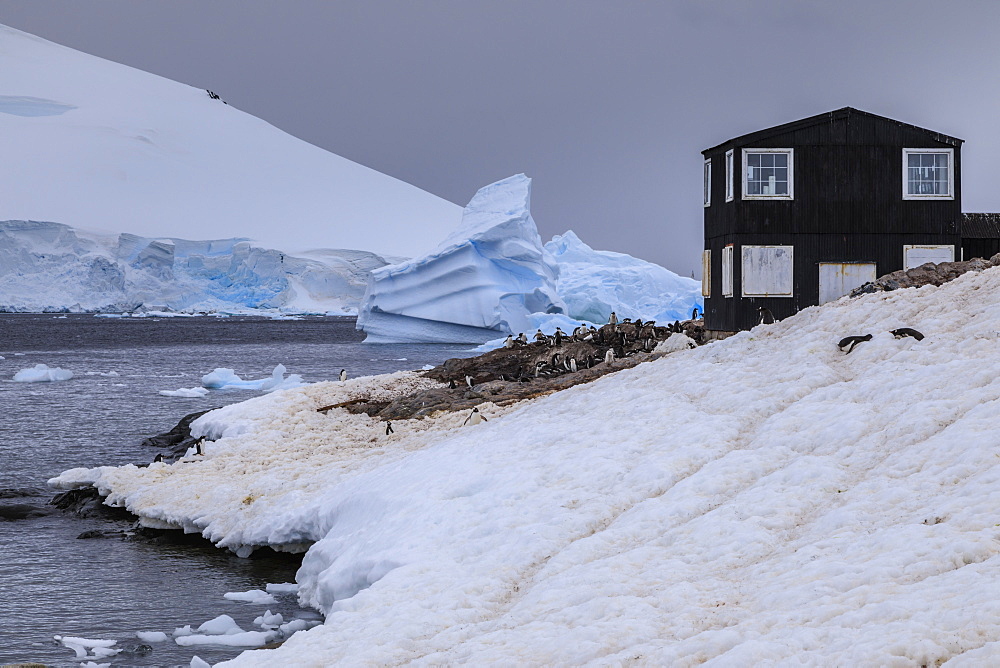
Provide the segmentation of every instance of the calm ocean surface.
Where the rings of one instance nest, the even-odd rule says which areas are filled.
[[[342,367],[353,377],[409,369],[469,355],[469,346],[363,344],[351,318],[319,317],[279,321],[256,318],[99,318],[91,315],[0,314],[0,416],[0,506],[31,508],[40,515],[0,523],[0,664],[32,661],[59,666],[77,666],[73,652],[53,642],[53,634],[119,640],[118,647],[136,646],[135,631],[165,631],[189,624],[196,626],[221,614],[230,614],[245,630],[260,630],[251,621],[269,608],[289,620],[297,616],[314,618],[315,614],[297,607],[294,595],[277,595],[278,605],[260,606],[224,600],[223,593],[261,588],[267,583],[293,582],[297,560],[277,557],[242,559],[207,545],[130,542],[116,538],[77,540],[79,533],[94,529],[115,530],[123,526],[100,519],[85,519],[46,506],[54,493],[44,481],[70,468],[150,462],[157,450],[139,446],[144,438],[171,429],[183,415],[257,396],[258,391],[222,390],[200,399],[164,398],[157,391],[199,386],[201,376],[219,367],[231,367],[243,378],[264,378],[279,362],[308,382],[336,379]],[[195,653],[211,663],[233,657],[242,650],[220,647],[182,648],[171,640],[152,644],[151,654],[122,653],[110,659],[113,665],[187,666]],[[74,379],[53,383],[14,383],[13,374],[40,363],[72,370]]]

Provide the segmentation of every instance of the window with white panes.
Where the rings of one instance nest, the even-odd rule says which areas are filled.
[[[703,181],[703,203],[705,207],[710,206],[711,200],[711,160],[707,158],[704,162]]]
[[[953,199],[953,149],[903,149],[903,199]]]
[[[734,197],[733,179],[734,169],[734,151],[731,149],[725,153],[725,169],[726,173],[725,177],[726,181],[726,193],[725,198],[726,202],[733,201]]]
[[[743,199],[793,199],[793,149],[743,149],[743,195]]]

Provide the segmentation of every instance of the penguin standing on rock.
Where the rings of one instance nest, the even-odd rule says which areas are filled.
[[[347,373],[345,369],[341,369],[339,376],[341,382],[345,382],[347,379]]]
[[[465,422],[463,422],[463,427],[467,424],[476,425],[480,424],[480,422],[489,421],[479,412],[478,407],[474,407],[471,414],[467,418]]]
[[[468,375],[465,376],[466,385],[470,388],[472,388],[474,384],[472,376]]]
[[[609,318],[609,322],[608,324],[612,325],[616,325],[618,321],[616,314],[614,311],[612,311]]]
[[[613,350],[609,349],[606,353],[603,361],[607,364],[612,364],[615,360],[615,354]]]
[[[449,389],[456,389],[457,385],[454,379],[450,379],[449,382]]]
[[[505,348],[511,348],[515,346],[513,336],[509,334],[506,338],[503,344],[504,349]]]

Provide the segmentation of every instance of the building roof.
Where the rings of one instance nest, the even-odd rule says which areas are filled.
[[[964,213],[963,218],[961,232],[963,238],[988,239],[995,239],[1000,238],[1000,213]]]
[[[864,116],[918,131],[926,134],[936,141],[959,147],[964,140],[892,119],[849,107],[839,109],[757,131],[730,139],[702,152],[704,154],[716,151],[732,144],[738,145],[751,143],[804,128],[846,119],[853,115]]]

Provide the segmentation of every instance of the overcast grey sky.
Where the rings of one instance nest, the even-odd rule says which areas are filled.
[[[537,0],[407,2],[291,0],[0,0],[0,22],[86,52],[219,93],[231,104],[309,142],[464,205],[480,186],[521,171],[534,178],[532,211],[544,239],[571,228],[595,248],[625,252],[657,262],[685,276],[698,269],[702,244],[701,150],[744,133],[849,105],[963,138],[963,206],[966,211],[1000,210],[1000,0],[909,0],[617,2]]]

